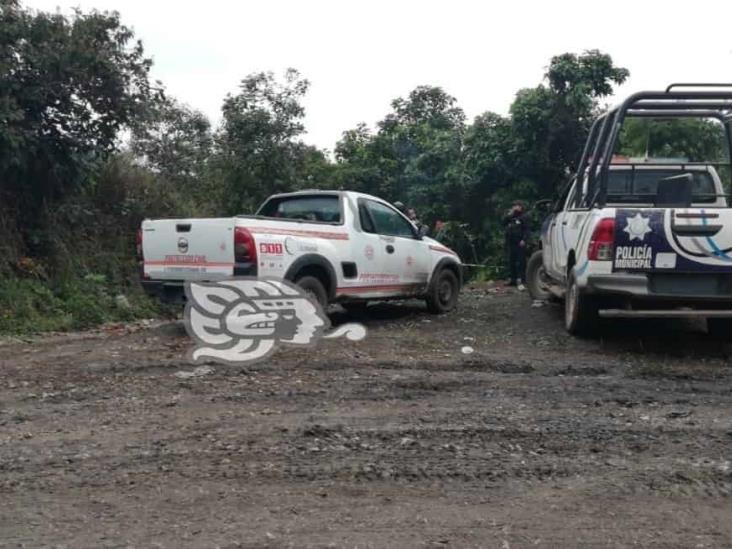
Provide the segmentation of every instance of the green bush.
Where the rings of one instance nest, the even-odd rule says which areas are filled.
[[[45,281],[11,278],[0,279],[0,333],[17,334],[84,329],[106,322],[127,321],[155,316],[166,312],[154,301],[145,296],[140,288],[133,286],[122,288],[109,285],[102,277],[93,276],[64,281],[57,286]],[[126,303],[123,308],[116,301],[116,295],[124,295]]]
[[[85,329],[104,322],[125,321],[168,313],[157,302],[146,297],[138,281],[138,265],[135,256],[135,233],[145,215],[163,217],[186,211],[194,214],[191,203],[178,200],[179,194],[170,189],[165,181],[157,180],[122,154],[101,166],[96,176],[77,192],[45,211],[42,226],[33,236],[43,254],[35,254],[18,244],[24,240],[12,231],[23,225],[4,211],[0,217],[0,227],[7,228],[8,238],[3,241],[10,249],[0,267],[0,332],[14,334],[79,329]],[[117,302],[117,295],[125,296],[122,304]]]
[[[0,282],[0,333],[20,333],[69,329],[72,324],[72,320],[64,311],[63,302],[43,282],[36,280],[24,280],[13,278],[2,278]]]

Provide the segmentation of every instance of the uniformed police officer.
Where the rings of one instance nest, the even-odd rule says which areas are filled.
[[[506,248],[507,257],[510,276],[509,286],[518,286],[518,290],[524,290],[522,280],[524,276],[526,265],[526,248],[529,232],[528,220],[524,217],[524,205],[517,200],[503,220],[503,224],[505,232]]]

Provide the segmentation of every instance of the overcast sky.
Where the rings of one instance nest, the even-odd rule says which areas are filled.
[[[597,2],[566,0],[541,1],[501,0],[497,1],[365,0],[358,2],[346,0],[196,0],[25,0],[25,5],[36,9],[69,11],[71,7],[119,11],[125,24],[132,27],[154,61],[153,77],[162,80],[170,94],[206,114],[217,123],[225,94],[235,92],[242,77],[254,71],[271,70],[279,74],[293,66],[312,82],[306,102],[306,141],[332,150],[341,133],[362,121],[372,126],[389,111],[391,100],[422,84],[439,85],[456,97],[469,118],[488,110],[506,114],[516,90],[538,84],[552,55],[595,48],[612,55],[616,64],[631,69],[631,78],[619,91],[620,96],[637,90],[661,88],[672,81],[732,81],[732,2],[699,0],[681,4],[648,0]]]

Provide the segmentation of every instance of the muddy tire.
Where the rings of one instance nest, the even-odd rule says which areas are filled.
[[[593,297],[581,292],[576,282],[576,280],[573,269],[569,276],[565,298],[565,327],[570,334],[577,336],[590,336],[596,333],[599,321],[597,304]]]
[[[551,299],[553,295],[549,290],[547,276],[544,268],[542,251],[538,250],[532,254],[527,264],[526,281],[529,293],[533,300],[537,300],[546,301]]]
[[[426,300],[427,307],[428,311],[434,314],[442,314],[450,311],[455,308],[457,304],[460,285],[457,276],[449,269],[442,269],[435,275],[435,279],[430,286]]]
[[[295,284],[303,289],[306,293],[317,301],[324,310],[327,308],[328,302],[328,297],[326,289],[319,279],[312,276],[306,275],[299,278],[295,281]]]
[[[732,341],[732,318],[707,318],[707,332],[713,337],[730,341]]]

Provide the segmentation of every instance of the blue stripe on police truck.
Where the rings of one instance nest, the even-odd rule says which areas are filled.
[[[732,261],[732,257],[726,254],[717,244],[712,237],[708,236],[707,235],[706,239],[708,243],[714,252],[714,255],[718,257],[727,261]],[[702,216],[702,223],[704,226],[708,225],[708,219],[704,216],[705,212],[702,208],[701,212]]]

